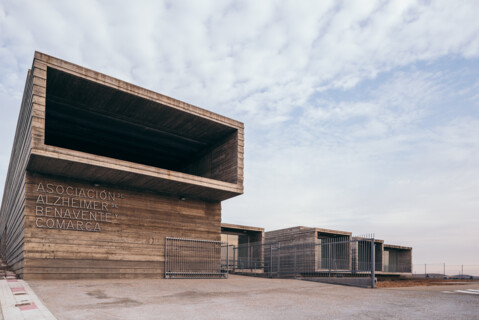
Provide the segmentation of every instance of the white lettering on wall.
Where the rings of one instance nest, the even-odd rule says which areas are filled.
[[[95,232],[102,232],[101,226],[105,223],[114,223],[112,217],[118,218],[117,214],[111,212],[111,209],[117,209],[118,205],[117,200],[124,198],[123,194],[90,188],[81,188],[59,184],[44,183],[40,182],[37,186],[36,190],[38,194],[36,199],[35,208],[35,226],[39,228],[69,230]]]

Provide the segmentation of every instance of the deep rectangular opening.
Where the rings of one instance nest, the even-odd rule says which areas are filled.
[[[45,136],[45,144],[111,158],[233,183],[237,183],[238,173],[238,132],[235,128],[122,91],[49,67],[47,73]]]
[[[384,271],[391,272],[412,272],[411,267],[411,251],[406,249],[390,248],[384,248]]]
[[[335,233],[321,232],[317,232],[317,239],[331,239],[336,238],[334,239],[341,238],[348,239],[349,241],[349,236],[342,234]]]

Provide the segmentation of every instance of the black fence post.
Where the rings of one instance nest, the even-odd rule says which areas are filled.
[[[374,239],[371,239],[371,288],[375,288],[375,244]]]

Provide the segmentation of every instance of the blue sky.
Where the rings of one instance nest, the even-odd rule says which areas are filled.
[[[245,122],[245,194],[222,204],[224,222],[261,226],[267,230],[298,225],[347,230],[357,234],[372,233],[388,242],[414,246],[414,263],[479,264],[479,60],[479,3],[474,1],[199,1],[6,1],[0,2],[0,98],[2,111],[0,181],[5,179],[26,74],[35,49]]]

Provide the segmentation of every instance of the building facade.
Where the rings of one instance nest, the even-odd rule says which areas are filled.
[[[244,127],[242,123],[77,65],[35,51],[32,68],[28,73],[6,181],[0,215],[0,253],[10,267],[25,279],[113,278],[162,277],[165,271],[165,241],[167,237],[199,239],[213,241],[221,241],[221,201],[243,193]]]

